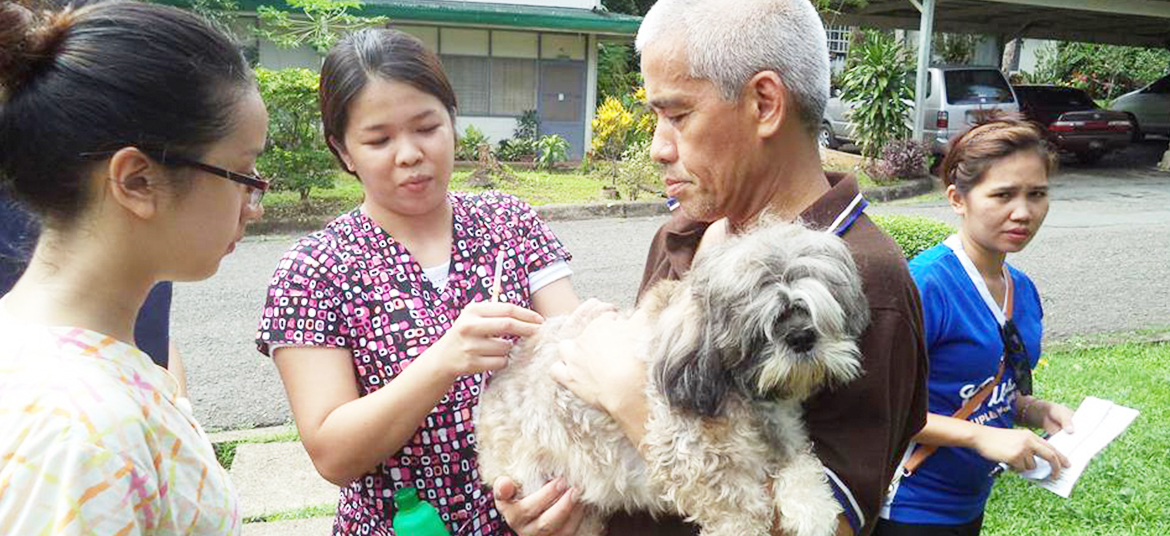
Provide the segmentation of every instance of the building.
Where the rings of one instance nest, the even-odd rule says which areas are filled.
[[[569,141],[569,159],[582,158],[591,139],[596,96],[598,42],[602,40],[631,41],[641,21],[640,17],[606,12],[599,0],[511,0],[506,3],[487,0],[366,0],[356,14],[389,17],[389,26],[410,33],[438,52],[457,95],[459,109],[456,124],[460,132],[473,125],[488,136],[493,144],[511,137],[519,115],[528,110],[536,110],[541,122],[541,135],[557,134]],[[257,39],[258,64],[271,70],[297,66],[319,70],[321,56],[311,48],[283,49],[266,40]],[[241,24],[257,25],[256,9],[260,4],[284,9],[282,0],[240,0]]]

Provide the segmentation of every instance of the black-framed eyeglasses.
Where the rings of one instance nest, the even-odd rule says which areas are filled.
[[[1000,331],[1004,347],[1004,358],[1014,372],[1018,392],[1025,396],[1031,395],[1033,390],[1032,371],[1026,349],[1021,336],[1013,321],[1009,319],[1001,327]]]
[[[239,173],[171,153],[138,148],[143,152],[163,165],[190,167],[248,186],[249,198],[249,207],[258,208],[261,204],[264,196],[272,183],[268,180],[263,178],[257,174],[253,175]],[[80,153],[82,158],[99,158],[111,155],[113,151]]]

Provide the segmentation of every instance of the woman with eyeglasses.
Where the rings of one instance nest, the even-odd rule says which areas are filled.
[[[27,269],[9,293],[0,299],[0,531],[5,534],[188,535],[240,534],[241,524],[237,495],[173,377],[133,344],[136,313],[156,281],[198,281],[212,276],[251,222],[261,217],[260,199],[268,183],[251,173],[265,142],[268,118],[249,67],[234,44],[199,17],[172,7],[119,0],[37,14],[9,1],[0,4],[0,183],[39,217],[42,231]]]
[[[456,97],[436,55],[417,39],[400,31],[368,29],[349,35],[332,48],[322,66],[319,95],[326,138],[340,165],[362,184],[363,204],[295,243],[278,263],[263,311],[257,341],[260,352],[271,356],[283,380],[302,442],[321,476],[341,487],[333,534],[393,535],[394,491],[409,485],[436,508],[452,534],[471,536],[509,534],[477,472],[473,419],[481,389],[493,370],[504,367],[515,338],[534,334],[545,316],[573,312],[578,302],[570,281],[569,253],[531,207],[508,194],[447,191],[454,164]]]
[[[1039,359],[1042,333],[1042,306],[1035,284],[1022,272],[1006,263],[1006,255],[1024,250],[1039,230],[1048,210],[1048,178],[1056,165],[1038,128],[1014,114],[994,113],[954,140],[940,170],[951,207],[961,220],[958,233],[912,260],[909,267],[921,294],[924,312],[924,330],[930,362],[928,422],[909,449],[889,494],[875,534],[886,536],[919,535],[977,535],[980,531],[986,502],[1001,464],[1040,477],[1049,465],[1051,478],[1056,478],[1069,461],[1038,434],[1021,427],[1041,429],[1050,434],[1063,429],[1072,433],[1072,411],[1062,405],[1032,396],[1031,371]]]

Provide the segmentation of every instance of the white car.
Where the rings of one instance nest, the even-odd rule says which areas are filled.
[[[1114,100],[1108,109],[1129,113],[1136,121],[1135,138],[1144,135],[1155,135],[1166,136],[1170,135],[1170,74],[1155,81],[1144,88],[1123,95]]]

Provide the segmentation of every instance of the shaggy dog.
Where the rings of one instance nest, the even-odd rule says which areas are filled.
[[[484,392],[476,420],[481,478],[490,485],[499,476],[509,476],[530,493],[558,476],[577,489],[588,511],[579,534],[600,535],[607,515],[619,510],[679,514],[700,525],[705,536],[750,536],[770,534],[778,511],[780,527],[791,536],[833,535],[841,508],[834,499],[820,463],[814,456],[802,420],[801,402],[819,389],[842,384],[861,375],[857,340],[869,322],[868,308],[852,258],[843,241],[829,233],[809,230],[797,224],[770,224],[699,253],[689,274],[680,281],[663,281],[650,291],[629,320],[645,327],[637,354],[645,360],[648,372],[646,391],[651,410],[640,451],[605,411],[588,405],[550,378],[549,366],[559,359],[558,343],[577,336],[592,317],[580,314],[548,320],[538,334],[514,349],[509,366],[496,374]]]

